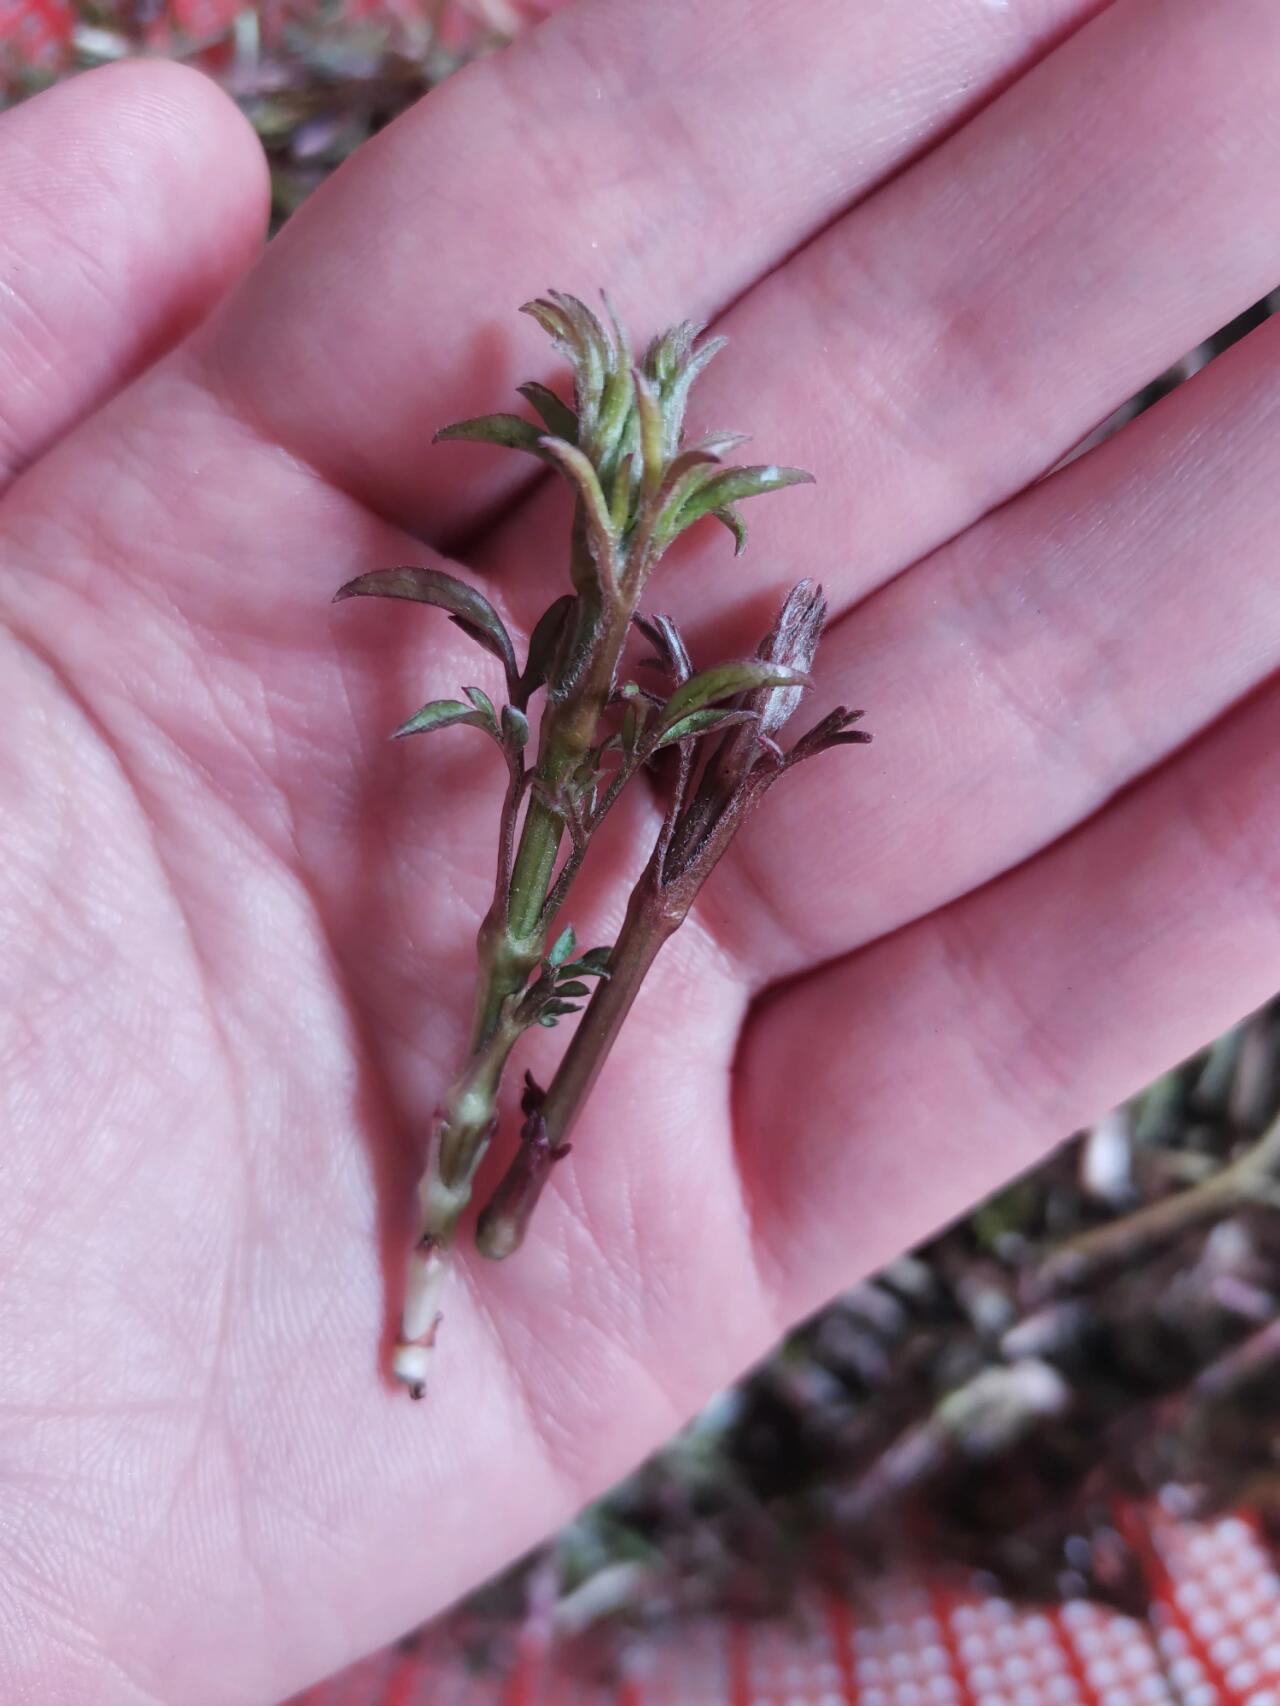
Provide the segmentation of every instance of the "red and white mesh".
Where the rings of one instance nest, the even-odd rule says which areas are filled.
[[[706,1624],[637,1650],[625,1681],[606,1687],[583,1682],[528,1654],[511,1675],[469,1674],[429,1639],[413,1652],[387,1652],[308,1692],[294,1706],[1280,1706],[1280,1581],[1254,1526],[1233,1516],[1208,1526],[1143,1526],[1141,1543],[1153,1596],[1152,1619],[1141,1622],[1084,1602],[1049,1611],[1020,1610],[1004,1600],[917,1583],[888,1583],[871,1588],[854,1609],[841,1604],[813,1607],[789,1624],[725,1628]]]

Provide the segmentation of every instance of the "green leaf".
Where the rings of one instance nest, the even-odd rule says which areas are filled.
[[[547,956],[548,964],[555,968],[562,967],[572,954],[576,946],[576,937],[572,926],[567,926],[557,939]]]
[[[632,350],[626,330],[606,291],[601,293],[613,335],[606,352],[606,380],[603,392],[601,413],[597,436],[597,462],[602,475],[612,472],[624,453],[636,443],[635,397]]]
[[[553,602],[536,623],[530,638],[527,663],[520,684],[518,696],[521,706],[526,705],[533,692],[546,682],[556,660],[556,656],[566,625],[571,622],[576,599],[573,594],[565,594]]]
[[[644,363],[645,372],[657,383],[664,417],[664,455],[669,459],[675,455],[681,440],[684,416],[691,387],[708,364],[725,346],[727,340],[719,337],[710,339],[695,350],[693,346],[701,330],[696,324],[685,322],[666,333],[651,345]]]
[[[558,1017],[576,1013],[581,1011],[581,1007],[572,1003],[558,1000],[551,1000],[542,1011],[546,1014]]]
[[[504,741],[509,751],[516,753],[522,752],[530,737],[530,729],[527,717],[518,708],[508,705],[503,707],[501,715],[501,724]]]
[[[673,507],[678,511],[700,486],[721,468],[721,458],[705,448],[693,445],[680,451],[667,466],[658,500],[664,513]]]
[[[686,445],[684,449],[704,452],[717,460],[721,460],[730,452],[749,442],[750,435],[731,431],[714,431],[705,434],[695,441]]]
[[[454,724],[469,724],[491,734],[495,732],[488,720],[482,713],[459,701],[441,700],[427,703],[416,714],[395,730],[391,738],[398,739],[421,732],[428,732]]]
[[[633,380],[639,426],[639,440],[642,476],[641,489],[647,496],[656,492],[661,484],[666,461],[664,442],[664,421],[660,398],[655,388],[641,371],[635,370]]]
[[[667,702],[662,715],[662,727],[664,732],[692,713],[740,694],[770,687],[801,687],[809,685],[809,677],[802,672],[777,663],[753,658],[728,661],[712,667],[693,676],[677,690]]]
[[[501,660],[513,691],[519,676],[514,650],[508,631],[492,605],[478,590],[453,576],[433,568],[410,566],[370,572],[347,583],[335,594],[335,602],[358,596],[396,598],[424,603],[445,610],[453,623],[471,638]]]
[[[712,514],[744,499],[799,484],[813,482],[813,475],[800,469],[770,465],[733,467],[709,474],[698,481],[693,490],[685,499],[674,520],[675,531],[680,532],[704,516]]]
[[[741,556],[746,547],[748,536],[748,526],[733,505],[725,505],[718,509],[712,510],[710,514],[730,531],[734,539],[734,557]]]
[[[557,994],[565,998],[580,998],[588,996],[591,992],[589,986],[582,982],[573,980],[559,982],[556,986]]]
[[[578,419],[573,409],[548,387],[537,382],[527,382],[517,388],[538,414],[551,434],[575,445],[578,439]]]
[[[608,963],[612,950],[607,946],[600,946],[592,949],[571,963],[562,968],[561,975],[608,977]]]
[[[603,327],[589,308],[577,298],[562,292],[550,291],[547,297],[523,305],[521,311],[529,314],[548,332],[557,348],[568,357],[574,367],[577,428],[574,442],[587,443],[594,441],[603,387],[608,369],[610,343]]]
[[[558,463],[577,490],[585,519],[588,544],[600,578],[606,588],[612,588],[616,577],[616,541],[608,506],[595,469],[588,457],[579,449],[563,440],[547,437],[542,442],[551,458]]]
[[[463,691],[476,709],[486,720],[487,725],[496,733],[498,729],[498,720],[496,711],[492,701],[478,686],[464,686]]]
[[[614,533],[620,537],[625,529],[630,516],[632,497],[632,484],[634,457],[633,453],[628,453],[620,461],[614,476],[610,508],[611,525]]]
[[[694,711],[666,729],[654,746],[655,751],[687,738],[712,732],[740,723],[758,720],[755,713],[742,709],[708,709]]]
[[[660,390],[671,383],[682,365],[687,359],[701,327],[695,322],[685,320],[654,339],[647,350],[644,362],[644,371],[658,383]]]
[[[596,431],[594,448],[595,456],[602,471],[610,470],[619,458],[628,437],[633,418],[634,406],[634,394],[630,370],[623,367],[610,373],[604,385],[599,423]]]
[[[542,445],[545,429],[514,414],[497,413],[453,423],[439,430],[434,436],[433,442],[461,441],[486,443],[527,452],[545,461],[547,457]]]

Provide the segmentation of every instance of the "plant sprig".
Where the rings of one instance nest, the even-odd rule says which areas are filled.
[[[481,1161],[496,1129],[498,1091],[510,1054],[525,1030],[557,1026],[589,1005],[548,1093],[527,1081],[520,1150],[478,1228],[481,1249],[506,1255],[519,1244],[552,1164],[657,951],[681,919],[747,811],[793,762],[856,738],[848,713],[834,713],[784,755],[773,738],[807,687],[826,604],[807,581],[792,594],[756,655],[696,669],[673,621],[638,610],[652,570],[679,537],[708,516],[726,526],[739,553],[747,542],[740,503],[812,479],[800,468],[727,463],[744,436],[722,432],[688,440],[684,424],[691,389],[725,343],[684,322],[652,341],[639,362],[608,300],[603,319],[574,296],[554,291],[525,307],[571,364],[572,403],[538,381],[519,387],[538,419],[502,413],[462,421],[440,431],[437,440],[493,444],[530,454],[565,480],[575,499],[567,559],[570,591],[555,599],[535,626],[521,668],[511,634],[480,591],[440,569],[412,566],[373,571],[346,584],[336,598],[391,597],[435,606],[503,666],[507,698],[500,707],[479,686],[422,706],[393,733],[397,740],[466,724],[496,741],[508,765],[508,784],[500,817],[493,900],[479,931],[477,995],[466,1061],[436,1114],[419,1194],[419,1235],[410,1262],[395,1374],[421,1397],[453,1241]],[[670,808],[617,944],[578,956],[571,928],[547,944],[602,822],[629,783],[669,748],[677,753]],[[634,630],[644,633],[670,686],[663,692],[622,677],[623,654]],[[534,757],[528,708],[543,693]]]

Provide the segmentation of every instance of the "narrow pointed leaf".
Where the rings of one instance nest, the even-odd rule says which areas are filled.
[[[432,568],[411,566],[370,572],[345,584],[335,595],[335,601],[361,596],[394,598],[424,603],[443,609],[462,631],[501,660],[511,685],[519,679],[514,650],[508,631],[492,605],[478,590],[453,576]]]
[[[567,926],[557,939],[547,956],[548,963],[553,967],[561,967],[572,955],[576,946],[576,938],[572,926]]]
[[[695,441],[684,447],[689,450],[702,450],[718,460],[749,441],[751,435],[730,431],[714,431],[705,434]]]
[[[573,366],[576,397],[579,378],[579,352],[571,325],[566,315],[556,304],[547,299],[543,298],[524,303],[518,311],[528,315],[550,336],[554,350],[566,357]]]
[[[433,442],[465,441],[486,443],[524,451],[543,460],[548,460],[541,444],[545,434],[543,427],[512,414],[498,413],[491,415],[473,418],[450,424],[436,432]]]
[[[574,961],[564,966],[561,975],[587,976],[604,977],[608,976],[608,963],[612,949],[607,946],[601,946],[592,949]]]
[[[674,456],[680,443],[689,396],[692,386],[711,361],[727,345],[727,338],[713,338],[685,355],[670,379],[660,387],[664,417],[664,435],[666,456]]]
[[[666,459],[664,441],[664,422],[661,401],[655,388],[639,369],[633,373],[633,380],[639,428],[640,464],[642,472],[641,489],[647,495],[653,494],[661,486]]]
[[[630,340],[624,324],[615,307],[607,291],[602,289],[600,294],[612,329],[617,365],[628,371],[633,365]]]
[[[576,489],[581,500],[586,523],[588,542],[598,572],[606,587],[612,587],[616,574],[616,543],[608,507],[594,467],[582,451],[562,440],[548,437],[541,440],[550,457],[560,465]]]
[[[748,528],[746,523],[733,505],[727,505],[709,512],[712,516],[729,530],[734,539],[734,557],[742,555],[746,547],[748,536]]]
[[[576,600],[573,594],[565,594],[553,602],[536,623],[530,638],[527,662],[517,693],[513,694],[521,707],[525,706],[533,693],[546,682],[555,663],[565,627],[571,620]]]
[[[591,991],[587,984],[574,980],[562,980],[556,986],[557,995],[566,999],[578,998],[579,999],[590,995]]]
[[[476,709],[485,718],[488,725],[496,732],[498,728],[498,720],[496,711],[492,701],[478,686],[465,686],[463,691]]]
[[[564,313],[577,343],[584,352],[589,351],[603,374],[608,369],[613,351],[608,333],[599,318],[585,302],[571,293],[553,290],[548,293],[550,299]]]
[[[548,387],[537,382],[527,382],[517,388],[538,414],[551,434],[576,445],[578,437],[578,421],[573,409]]]
[[[753,658],[729,661],[712,667],[693,676],[677,690],[667,702],[662,718],[664,732],[693,712],[741,694],[763,688],[807,686],[810,682],[807,674],[778,663]]]
[[[682,505],[675,519],[676,530],[681,531],[703,517],[744,499],[798,484],[812,483],[814,477],[804,470],[773,465],[728,468],[702,480]]]
[[[574,364],[579,443],[593,442],[597,428],[603,389],[608,370],[609,343],[603,328],[590,309],[577,298],[566,293],[551,291],[549,295],[549,305],[562,321],[566,331],[556,338]]]
[[[621,459],[614,477],[610,511],[611,526],[615,535],[621,536],[629,519],[633,494],[632,487],[634,458],[631,453]]]
[[[659,497],[660,506],[665,509],[674,501],[678,499],[677,508],[688,500],[720,469],[721,459],[715,452],[697,444],[682,450],[670,463],[666,471]]]
[[[745,709],[728,709],[706,708],[689,714],[666,728],[652,750],[656,751],[690,737],[720,731],[730,726],[759,720],[755,713]]]
[[[600,416],[596,431],[596,447],[601,469],[611,469],[622,452],[633,422],[634,406],[634,389],[629,368],[619,368],[609,373],[603,389]]]
[[[710,473],[720,470],[719,458],[704,449],[692,448],[679,453],[668,465],[661,485],[642,510],[640,523],[631,542],[629,555],[639,561],[656,560],[685,525],[679,519],[683,508]]]
[[[687,358],[702,327],[695,322],[685,320],[654,339],[647,350],[643,365],[645,372],[659,384],[660,389],[670,384]]]
[[[395,730],[391,738],[398,740],[419,732],[429,732],[455,724],[468,724],[479,728],[488,733],[494,732],[487,718],[472,707],[457,701],[443,700],[430,702],[422,707],[416,714]]]

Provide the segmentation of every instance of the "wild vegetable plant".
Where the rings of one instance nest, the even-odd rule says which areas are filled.
[[[533,628],[522,667],[507,629],[481,592],[437,568],[403,567],[363,574],[335,595],[392,597],[434,605],[504,665],[508,702],[498,708],[480,688],[425,705],[396,731],[397,738],[463,724],[480,729],[501,747],[509,776],[499,821],[494,897],[478,933],[476,1001],[466,1057],[436,1116],[418,1194],[419,1232],[410,1260],[394,1372],[415,1397],[423,1397],[451,1248],[481,1162],[497,1128],[499,1086],[515,1045],[532,1026],[552,1027],[588,1007],[546,1093],[526,1074],[523,1129],[515,1157],[478,1223],[477,1242],[486,1256],[508,1256],[524,1237],[535,1203],[648,971],[750,810],[791,766],[830,747],[869,739],[852,727],[860,714],[837,709],[785,751],[776,739],[807,687],[827,608],[819,588],[806,580],[792,591],[756,654],[695,670],[674,622],[639,611],[651,572],[675,540],[706,516],[722,522],[742,552],[747,532],[737,507],[745,499],[812,479],[801,469],[725,462],[745,438],[733,432],[686,440],[684,426],[691,386],[725,343],[684,322],[653,341],[639,363],[613,310],[602,320],[577,298],[554,292],[525,306],[573,368],[573,405],[537,382],[519,387],[539,421],[502,413],[459,422],[436,436],[508,446],[533,455],[569,482],[575,499],[569,546],[569,591],[554,601]],[[668,810],[615,945],[579,953],[573,929],[557,924],[596,832],[629,781],[658,765],[671,770]],[[635,631],[647,638],[669,686],[662,692],[627,678],[623,655]],[[535,753],[528,710],[539,692],[543,697]]]

